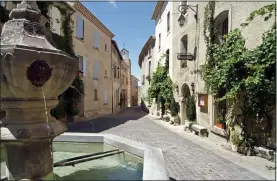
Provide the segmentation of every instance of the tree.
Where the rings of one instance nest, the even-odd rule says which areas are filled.
[[[171,104],[170,103],[172,96],[173,98],[172,82],[171,78],[168,76],[166,67],[165,66],[161,66],[159,62],[155,72],[154,71],[151,79],[151,83],[150,86],[148,90],[148,96],[152,99],[156,98],[157,104],[161,104],[162,110],[162,116],[165,112],[165,103]]]

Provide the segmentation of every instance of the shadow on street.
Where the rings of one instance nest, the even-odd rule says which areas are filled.
[[[148,114],[144,112],[143,112],[140,107],[129,107],[131,108],[126,108],[117,113],[110,115],[104,116],[97,118],[92,119],[88,121],[78,122],[76,122],[68,124],[68,128],[67,132],[74,132],[93,133],[99,133],[106,130],[116,127],[129,121],[130,120],[136,120]]]

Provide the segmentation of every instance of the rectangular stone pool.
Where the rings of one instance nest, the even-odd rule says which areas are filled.
[[[143,159],[139,157],[126,152],[118,154],[86,162],[77,164],[74,167],[70,166],[54,167],[53,173],[51,173],[42,179],[44,180],[142,180],[143,174]],[[92,153],[108,151],[116,149],[116,148],[103,143],[87,143],[65,142],[53,142],[53,155],[54,163],[66,159],[78,156],[86,155]],[[5,174],[5,159],[4,148],[1,148],[1,175]]]

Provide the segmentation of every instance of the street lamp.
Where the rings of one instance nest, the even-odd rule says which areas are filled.
[[[178,9],[181,14],[178,20],[180,26],[182,27],[184,25],[185,19],[184,14],[187,12],[188,8],[189,8],[195,12],[195,17],[197,22],[198,16],[198,3],[196,6],[188,5],[180,5]],[[195,11],[192,7],[195,7],[196,9]]]

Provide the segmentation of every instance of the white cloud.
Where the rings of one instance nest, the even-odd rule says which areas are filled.
[[[116,8],[117,8],[116,1],[114,0],[108,0],[108,4],[109,3],[112,5]]]

